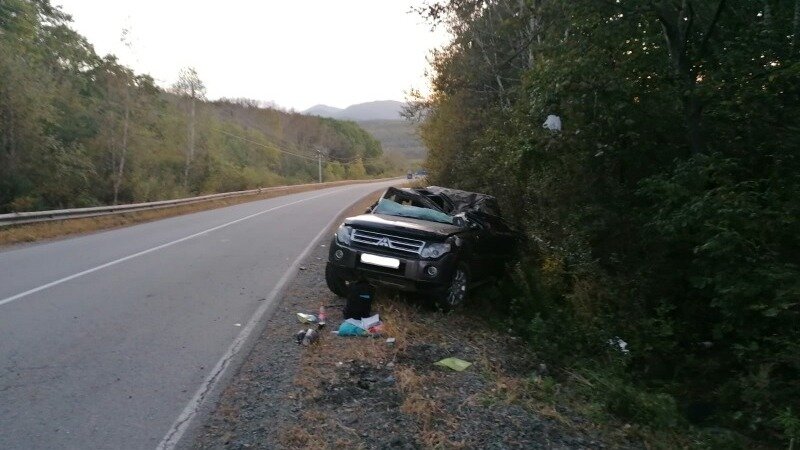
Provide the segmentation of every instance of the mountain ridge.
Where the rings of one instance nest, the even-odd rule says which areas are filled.
[[[406,104],[402,102],[393,100],[380,100],[351,105],[343,109],[322,104],[315,105],[303,111],[302,114],[345,120],[361,121],[382,120],[403,120],[401,113]]]

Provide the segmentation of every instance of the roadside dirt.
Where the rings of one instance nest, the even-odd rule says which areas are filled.
[[[324,271],[328,242],[321,242],[304,263],[267,324],[266,329],[218,401],[216,408],[195,438],[192,448],[236,449],[251,448],[349,448],[410,449],[424,448],[533,449],[636,448],[594,426],[591,421],[551,401],[551,387],[541,375],[547,370],[515,337],[492,329],[481,316],[465,311],[449,314],[432,311],[412,299],[379,290],[372,312],[380,314],[385,326],[383,338],[339,337],[331,333],[341,323],[344,300],[331,294],[325,286]],[[321,303],[326,305],[329,319],[317,342],[309,347],[298,346],[293,335],[305,327],[297,321],[296,312],[316,313]],[[456,357],[473,363],[464,372],[457,372],[433,365],[445,357]],[[361,212],[375,200],[371,197],[349,211],[350,215]],[[388,346],[386,337],[394,337],[397,343]]]

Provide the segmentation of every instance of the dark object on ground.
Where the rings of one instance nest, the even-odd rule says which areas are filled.
[[[347,303],[343,310],[344,319],[360,319],[370,317],[371,313],[371,305],[374,294],[374,288],[368,283],[364,281],[350,283],[347,299]]]
[[[468,290],[477,284],[502,275],[506,265],[511,259],[519,237],[502,219],[495,198],[489,195],[433,186],[425,188],[405,189],[389,188],[378,202],[365,214],[345,219],[332,240],[326,270],[326,280],[329,288],[335,295],[344,296],[346,284],[365,279],[371,283],[405,291],[424,293],[445,310],[460,306],[466,301]]]
[[[307,328],[305,335],[302,340],[302,345],[307,346],[311,345],[319,339],[319,333],[315,330],[311,328],[309,328],[308,330]]]

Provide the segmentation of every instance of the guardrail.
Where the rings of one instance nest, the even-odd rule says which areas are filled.
[[[385,178],[383,179],[359,180],[350,180],[320,183],[314,183],[271,187],[232,192],[205,195],[201,196],[170,200],[131,204],[69,209],[0,214],[0,227],[14,225],[100,216],[173,207],[221,199],[262,194],[260,193],[288,190],[293,188],[315,186],[328,187],[349,184],[357,184],[381,181],[386,181],[401,178]]]

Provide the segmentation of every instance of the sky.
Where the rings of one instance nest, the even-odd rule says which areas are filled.
[[[73,18],[73,28],[87,38],[99,55],[115,54],[122,63],[138,72],[151,75],[161,86],[168,87],[175,81],[181,68],[193,66],[207,87],[207,95],[210,99],[244,97],[262,101],[271,101],[284,108],[301,111],[318,104],[342,107],[373,100],[404,100],[411,87],[427,92],[426,71],[429,67],[426,60],[431,49],[442,46],[448,39],[443,29],[433,32],[420,16],[407,11],[424,0],[228,0],[221,2],[186,0],[51,0]],[[120,40],[125,29],[129,30],[126,45]]]

